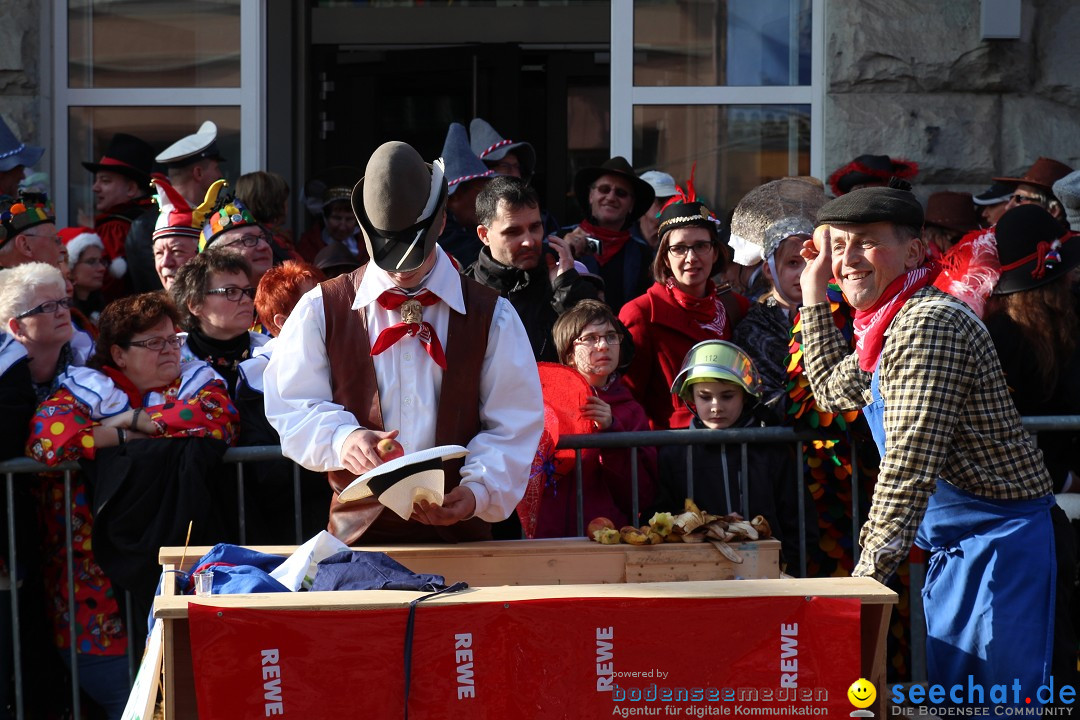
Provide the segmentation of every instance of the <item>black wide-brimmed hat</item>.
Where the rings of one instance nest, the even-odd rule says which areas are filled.
[[[114,172],[134,180],[144,192],[150,184],[150,175],[154,161],[154,150],[149,144],[137,137],[124,133],[116,133],[110,141],[100,161],[96,163],[83,161],[82,166],[93,173],[104,171]]]
[[[447,183],[441,158],[430,164],[426,163],[415,149],[403,142],[390,141],[377,148],[368,161],[364,175],[353,189],[351,197],[352,206],[362,231],[370,258],[379,267],[388,272],[409,272],[420,267],[431,251],[441,230],[441,220],[447,199]]]
[[[590,212],[589,193],[594,182],[604,175],[612,174],[625,178],[632,186],[634,193],[634,204],[627,220],[629,225],[641,217],[651,206],[655,198],[655,192],[650,184],[639,177],[624,157],[616,156],[604,162],[601,166],[584,168],[577,172],[574,179],[574,190],[577,201],[587,216]]]
[[[855,186],[870,183],[887,184],[891,177],[906,179],[913,177],[918,172],[918,164],[914,162],[890,157],[886,155],[873,155],[868,154],[859,156],[849,163],[835,170],[828,179],[828,185],[837,197],[852,191]]]
[[[1040,206],[1033,204],[1023,204],[1007,211],[996,224],[995,231],[1001,274],[993,294],[1002,295],[1033,289],[1051,282],[1067,274],[1069,270],[1080,264],[1080,240],[1075,233],[1067,230],[1048,212]]]

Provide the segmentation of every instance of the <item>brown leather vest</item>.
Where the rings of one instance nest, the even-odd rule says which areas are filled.
[[[489,331],[498,293],[461,276],[466,315],[451,310],[444,350],[447,362],[437,410],[435,445],[455,444],[466,446],[481,430],[479,415],[479,384]],[[331,375],[332,400],[354,414],[361,425],[371,430],[384,430],[375,369],[370,353],[370,342],[366,309],[352,310],[352,304],[366,268],[362,267],[353,272],[322,283],[327,352]],[[346,469],[327,473],[333,491],[328,531],[347,544],[373,544],[469,541],[491,539],[491,524],[475,518],[449,526],[429,526],[413,521],[405,521],[372,498],[339,504],[337,495],[356,477]],[[444,462],[446,492],[458,485],[464,458]]]

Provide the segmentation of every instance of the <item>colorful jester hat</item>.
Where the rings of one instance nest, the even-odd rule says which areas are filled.
[[[25,231],[35,226],[48,223],[53,223],[55,219],[46,193],[31,193],[20,191],[18,200],[7,198],[0,202],[0,247]]]
[[[193,222],[193,211],[186,200],[168,181],[165,176],[155,172],[152,176],[152,184],[157,188],[157,194],[154,199],[160,209],[160,213],[155,225],[153,240],[168,236],[180,236],[198,239],[200,235],[200,226]]]
[[[196,227],[202,226],[199,242],[199,253],[203,252],[222,234],[230,230],[246,226],[258,226],[258,222],[242,202],[231,193],[223,194],[222,190],[228,187],[227,182],[222,179],[214,182],[208,190],[203,203],[192,210],[192,225]]]

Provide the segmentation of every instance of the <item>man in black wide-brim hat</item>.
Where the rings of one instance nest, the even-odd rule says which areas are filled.
[[[588,269],[603,279],[605,286],[605,300],[616,314],[626,302],[644,293],[652,282],[651,273],[652,250],[644,240],[630,233],[632,226],[652,205],[655,195],[652,186],[637,175],[625,158],[616,156],[606,161],[600,166],[580,169],[574,179],[574,194],[587,217],[577,226],[564,235]]]
[[[375,150],[350,198],[372,260],[360,268],[322,284],[300,300],[283,327],[265,374],[266,416],[280,436],[283,454],[315,472],[328,471],[334,493],[328,529],[345,543],[439,542],[491,539],[491,523],[507,519],[523,496],[543,425],[543,405],[537,368],[524,327],[510,303],[492,290],[462,276],[436,241],[443,226],[448,194],[442,159],[430,165],[408,144],[390,141]],[[383,463],[377,445],[384,439],[399,440],[405,455],[451,444],[468,447],[468,457],[444,461],[446,495],[442,507],[421,501],[406,522],[371,497],[340,504],[336,496],[358,476]]]

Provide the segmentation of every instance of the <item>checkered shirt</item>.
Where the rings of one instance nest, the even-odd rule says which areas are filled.
[[[940,302],[960,302],[932,286],[916,292],[899,311],[887,332],[878,368],[887,444],[869,514],[860,536],[861,556],[853,575],[885,580],[908,553],[939,477],[976,496],[1000,500],[1037,498],[1052,493],[1052,483],[1039,451],[1023,427],[1008,390],[994,345],[983,325],[961,309]],[[864,407],[871,402],[871,375],[858,367],[858,359],[833,323],[828,302],[802,308],[805,371],[818,401],[827,410],[838,411]]]

